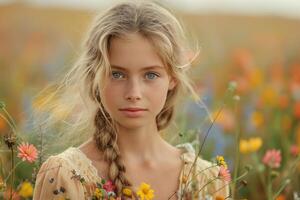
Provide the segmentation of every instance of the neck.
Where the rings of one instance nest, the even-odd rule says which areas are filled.
[[[129,129],[125,127],[119,126],[118,129],[118,145],[123,159],[128,162],[142,164],[146,164],[151,162],[151,161],[163,159],[163,152],[168,152],[170,149],[169,145],[160,135],[156,127],[156,123],[152,123],[147,126],[139,127],[140,128]]]

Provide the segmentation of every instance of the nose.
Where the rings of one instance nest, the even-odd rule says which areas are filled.
[[[127,88],[125,95],[125,98],[126,100],[134,102],[140,100],[141,98],[141,86],[138,80],[134,80],[132,79],[128,81]]]

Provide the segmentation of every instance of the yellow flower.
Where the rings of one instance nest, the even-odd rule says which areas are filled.
[[[216,156],[216,158],[218,166],[225,166],[223,167],[227,168],[227,163],[225,161],[223,156]]]
[[[256,152],[262,145],[262,139],[258,137],[254,137],[256,138],[251,138],[248,140],[243,140],[245,139],[240,140],[239,148],[241,153],[245,154],[247,153]]]
[[[132,192],[131,189],[127,188],[125,188],[122,190],[124,195],[130,197],[132,196]]]
[[[139,189],[137,193],[138,197],[140,197],[141,200],[150,200],[154,198],[154,190],[151,189],[150,185],[143,182],[139,187]]]
[[[262,145],[262,139],[258,137],[254,137],[256,138],[250,138],[249,141],[249,148],[250,152],[254,152],[258,150]]]
[[[18,192],[21,197],[27,198],[32,197],[33,193],[33,188],[31,183],[27,181],[24,181],[22,184],[20,189],[19,192]]]
[[[276,105],[278,97],[277,92],[274,90],[275,89],[269,86],[267,86],[262,92],[261,96],[262,100],[262,103],[265,105],[272,106]]]
[[[240,152],[243,153],[243,154],[248,153],[248,141],[243,139],[241,139],[239,145]]]
[[[259,112],[255,111],[257,112],[253,112],[251,117],[251,121],[253,125],[257,128],[262,126],[264,122],[264,117],[262,113],[260,112]]]
[[[99,198],[103,197],[103,195],[102,191],[98,188],[96,188],[94,192],[94,196],[98,199],[101,199]]]
[[[256,88],[256,87],[261,85],[263,81],[263,74],[261,70],[257,68],[256,68],[250,73],[249,77],[249,81],[252,87],[255,88]]]

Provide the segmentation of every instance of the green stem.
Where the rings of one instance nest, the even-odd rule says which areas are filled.
[[[17,128],[16,124],[11,116],[4,107],[3,109],[2,107],[2,109],[8,117],[10,122],[12,123],[14,131],[15,130],[17,129],[16,126]]]
[[[258,174],[260,180],[263,185],[264,189],[265,192],[267,188],[267,184],[264,178],[262,172],[261,174],[257,167],[258,166],[262,164],[259,162],[259,161],[256,153],[252,154],[252,159],[254,160],[256,168],[256,170]]]
[[[271,175],[270,170],[272,169],[268,168],[267,173],[267,194],[268,200],[272,200],[272,188]]]
[[[236,145],[235,156],[235,166],[234,170],[233,179],[234,180],[237,178],[238,174],[238,172],[240,161],[239,145],[240,139],[240,132],[241,134],[240,126],[238,126],[237,129],[237,133],[235,139],[236,139],[235,141]],[[235,199],[235,193],[236,185],[236,181],[234,181],[232,185],[232,198]],[[235,111],[237,117],[237,106],[235,103]]]
[[[6,183],[7,181],[11,175],[12,174],[12,170],[13,172],[17,167],[19,165],[23,162],[22,160],[18,162],[10,172],[6,178],[5,181]]]
[[[272,199],[274,199],[278,196],[280,195],[280,194],[290,182],[290,181],[288,178],[280,187],[278,191],[273,195]]]
[[[208,185],[212,183],[214,181],[218,179],[218,177],[214,177],[216,178],[210,180],[203,186],[197,191],[195,192],[198,193],[199,192]]]
[[[216,193],[226,187],[226,186],[234,184],[238,181],[246,176],[249,172],[249,170],[247,170],[247,171],[243,173],[243,174],[232,181],[225,184],[221,187],[217,189],[217,190],[213,192],[213,194]],[[234,199],[233,197],[232,199]]]
[[[13,192],[12,189],[13,191],[14,177],[14,169],[13,171],[14,167],[14,151],[12,146],[11,148],[11,171],[12,169],[11,173],[12,171],[11,180],[11,185],[10,192],[11,190],[10,196],[10,200],[12,200],[13,196]]]
[[[194,175],[196,176],[203,172],[204,171],[214,167],[219,166],[216,164],[214,165],[212,165],[206,168],[201,170]],[[188,181],[186,185],[187,188],[188,186],[192,181],[192,179]]]

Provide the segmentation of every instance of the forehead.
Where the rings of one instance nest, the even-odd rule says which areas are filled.
[[[151,68],[160,68],[164,69],[165,68],[163,63],[156,50],[150,41],[139,33],[133,33],[122,37],[116,37],[112,39],[110,43],[109,56],[109,61],[111,66],[117,68],[121,68],[129,70],[139,69],[138,70],[146,68],[150,69]]]

